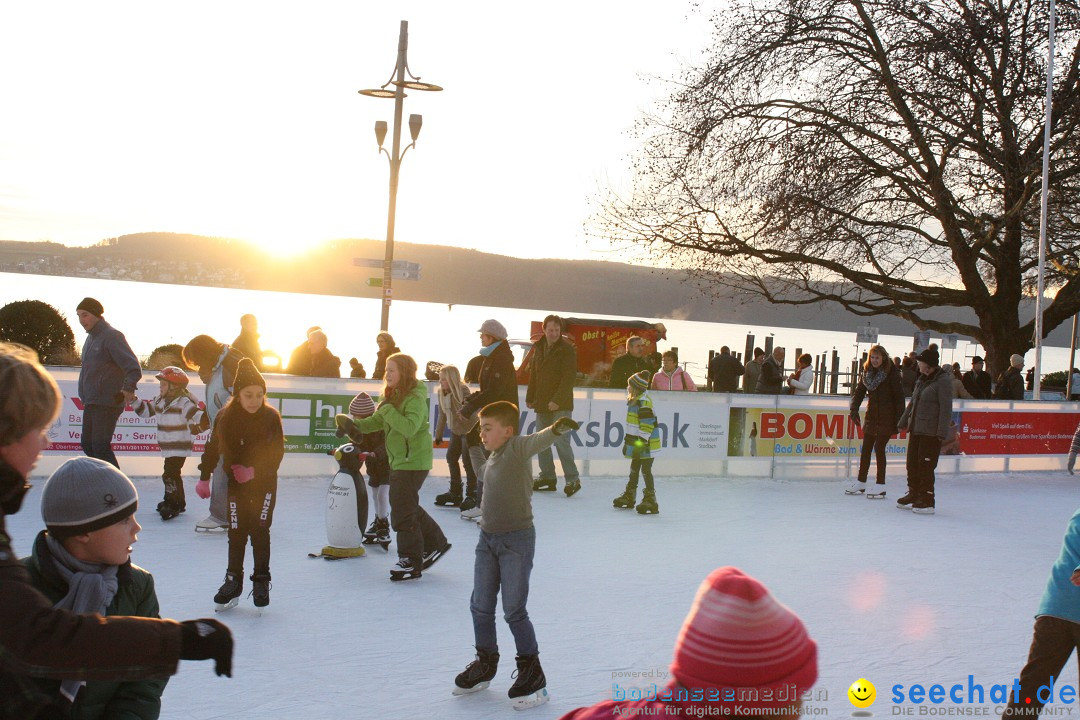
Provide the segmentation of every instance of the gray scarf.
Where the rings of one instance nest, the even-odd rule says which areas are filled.
[[[105,614],[107,608],[112,601],[118,589],[118,566],[89,563],[84,562],[71,555],[62,544],[50,535],[46,536],[49,551],[55,562],[55,566],[62,579],[68,583],[68,592],[54,607],[81,614]],[[61,694],[73,702],[84,681],[74,680],[63,680],[61,686]]]
[[[884,380],[887,374],[883,367],[875,369],[872,367],[865,372],[863,379],[863,383],[868,392],[872,392],[880,386]]]

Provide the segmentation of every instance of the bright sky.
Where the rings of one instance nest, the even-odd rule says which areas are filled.
[[[374,121],[393,121],[393,101],[361,97],[356,90],[381,86],[394,71],[400,19],[409,21],[409,65],[413,73],[446,89],[439,93],[412,92],[405,101],[403,125],[411,112],[425,118],[418,145],[404,157],[398,201],[396,240],[455,245],[521,257],[615,258],[604,244],[585,240],[583,229],[599,187],[625,184],[632,141],[627,132],[668,86],[648,77],[671,78],[708,44],[708,15],[688,0],[553,0],[537,5],[501,2],[367,2],[336,0],[313,2],[38,2],[0,4],[0,207],[0,239],[90,244],[103,238],[142,231],[170,231],[245,238],[282,252],[341,237],[385,238],[389,163],[376,149]]]

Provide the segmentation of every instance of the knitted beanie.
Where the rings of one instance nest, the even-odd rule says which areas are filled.
[[[90,297],[86,297],[78,304],[77,309],[86,311],[95,316],[100,317],[102,316],[104,311],[101,303],[97,300]]]
[[[932,367],[937,367],[940,361],[938,351],[934,348],[930,347],[920,353],[919,354],[916,359],[923,362]]]
[[[641,371],[631,376],[628,380],[628,389],[635,389],[639,392],[647,390],[649,386],[650,380],[649,371]]]
[[[788,608],[777,601],[761,583],[733,566],[715,569],[702,583],[677,640],[670,672],[686,688],[754,689],[765,704],[775,704],[760,692],[770,688],[776,705],[793,700],[813,686],[817,678],[817,648],[800,619]],[[782,692],[794,686],[796,692]]]
[[[238,363],[233,392],[234,395],[238,395],[243,388],[254,385],[259,385],[265,390],[266,384],[264,379],[255,366],[252,360],[248,358],[242,358]]]
[[[138,497],[134,485],[119,469],[99,459],[87,457],[76,457],[67,460],[52,474],[44,486],[41,502],[42,517],[49,533],[57,539],[88,533],[111,525],[125,519],[136,511]]]
[[[1010,365],[1013,367],[1019,368],[1023,367],[1024,363],[1024,356],[1017,354],[1012,354],[1010,357]]]
[[[375,405],[371,397],[365,392],[360,392],[351,401],[349,407],[349,414],[358,418],[365,418],[371,416],[375,410]]]

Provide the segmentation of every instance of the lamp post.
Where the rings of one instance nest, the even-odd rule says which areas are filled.
[[[389,194],[385,253],[383,267],[383,298],[380,329],[384,332],[388,331],[388,323],[392,292],[393,250],[397,193],[401,160],[407,150],[415,146],[422,124],[422,117],[418,114],[410,114],[408,123],[412,142],[401,151],[401,123],[405,90],[441,91],[443,87],[423,82],[409,71],[407,61],[408,31],[408,21],[401,20],[396,64],[390,80],[379,88],[359,90],[360,94],[373,97],[394,99],[394,119],[391,151],[387,152],[383,145],[387,130],[387,122],[378,120],[375,124],[375,132],[380,152],[387,153],[390,164]],[[392,84],[394,89],[387,89]]]

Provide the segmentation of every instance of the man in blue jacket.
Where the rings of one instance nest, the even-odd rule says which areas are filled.
[[[125,336],[103,319],[103,307],[97,299],[86,297],[76,306],[79,322],[87,334],[81,353],[81,369],[78,384],[78,393],[83,405],[83,416],[81,436],[81,445],[85,455],[108,462],[118,468],[118,461],[112,449],[112,439],[118,419],[126,405],[133,400],[136,387],[142,375],[140,364],[127,342]]]

